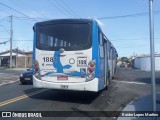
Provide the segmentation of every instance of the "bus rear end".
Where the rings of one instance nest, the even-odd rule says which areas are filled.
[[[92,21],[90,20],[52,20],[54,21],[49,21],[37,23],[35,26],[34,49],[34,53],[33,57],[34,61],[33,87],[42,88],[63,89],[68,90],[91,91],[98,91],[98,79],[95,78],[95,71],[96,61],[92,59]]]

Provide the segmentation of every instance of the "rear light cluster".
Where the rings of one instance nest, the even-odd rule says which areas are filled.
[[[93,60],[89,62],[87,70],[87,81],[93,80],[95,77],[95,64],[96,66],[95,60]]]
[[[34,60],[34,73],[35,77],[38,77],[39,75],[39,65],[37,60]]]

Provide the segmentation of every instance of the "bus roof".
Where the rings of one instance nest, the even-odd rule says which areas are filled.
[[[47,23],[47,24],[55,22],[53,23],[60,23],[67,22],[68,23],[73,22],[77,23],[75,22],[83,22],[87,23],[85,22],[89,23],[97,20],[89,19],[55,19],[53,20],[44,21],[40,22],[37,22],[36,25],[42,25]]]

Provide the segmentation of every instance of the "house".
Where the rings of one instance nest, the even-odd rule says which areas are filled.
[[[134,64],[133,64],[135,68],[137,68],[141,70],[147,71],[151,71],[151,64],[150,55],[143,55],[139,56],[136,56],[134,59]],[[160,55],[159,54],[155,54],[155,70],[158,71],[160,70]]]
[[[27,68],[32,66],[32,51],[26,52],[21,50],[15,49],[13,49],[12,52],[12,67],[21,68]],[[10,65],[10,50],[6,50],[8,51],[1,52],[0,55],[0,66],[3,67],[9,67]]]

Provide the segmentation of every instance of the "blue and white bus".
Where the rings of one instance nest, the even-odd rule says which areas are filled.
[[[33,58],[34,69],[33,82],[33,86],[37,88],[45,88],[58,89],[69,90],[86,91],[90,91],[97,92],[105,88],[109,83],[110,78],[113,78],[116,68],[116,64],[117,52],[111,43],[103,33],[101,29],[96,20],[86,19],[61,19],[59,20],[53,20],[41,22],[36,23],[34,27],[34,35]]]

